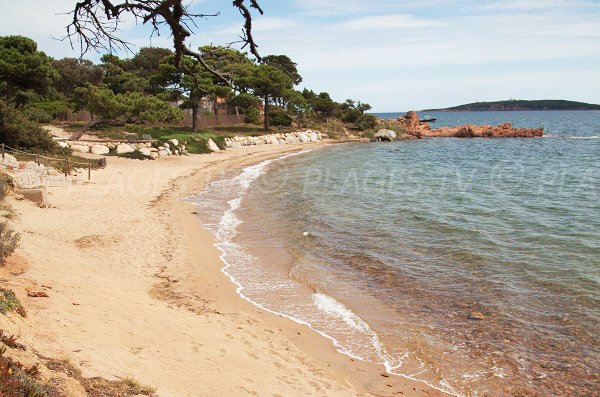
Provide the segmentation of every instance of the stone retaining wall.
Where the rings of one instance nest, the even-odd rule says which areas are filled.
[[[254,137],[240,137],[226,138],[225,141],[226,148],[231,149],[237,149],[248,146],[268,144],[279,145],[287,144],[308,143],[320,141],[328,138],[328,136],[317,131],[307,130],[306,131],[302,131],[287,133],[280,133],[265,135]]]
[[[87,180],[87,169],[79,168],[72,169],[71,174],[66,176],[64,174],[52,167],[47,167],[42,164],[38,165],[35,161],[22,162],[18,161],[15,157],[9,154],[5,154],[3,161],[0,157],[0,169],[7,171],[11,176],[15,185],[19,188],[31,188],[43,186],[67,186],[75,184],[84,184]]]

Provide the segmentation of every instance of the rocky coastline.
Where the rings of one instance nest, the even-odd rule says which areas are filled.
[[[398,139],[398,137],[419,139],[424,138],[442,137],[471,138],[523,138],[540,137],[545,133],[543,128],[514,128],[511,123],[505,123],[497,126],[487,125],[476,125],[470,124],[451,127],[444,127],[433,129],[428,122],[421,122],[416,112],[411,111],[402,116],[395,122],[395,126],[405,134],[399,134],[390,128],[379,130],[374,136],[373,141],[393,141]]]

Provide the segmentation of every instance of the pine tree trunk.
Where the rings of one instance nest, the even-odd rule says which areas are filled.
[[[200,107],[200,105],[196,103],[192,110],[192,130],[195,131],[193,132],[198,131],[199,127],[198,126],[198,118]]]
[[[264,100],[264,126],[265,130],[269,130],[270,125],[269,124],[269,99],[268,95],[265,95]]]

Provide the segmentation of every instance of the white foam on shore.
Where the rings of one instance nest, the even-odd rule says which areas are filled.
[[[232,241],[238,234],[237,227],[243,222],[237,217],[236,212],[240,207],[244,196],[249,193],[252,183],[264,173],[267,166],[275,161],[306,153],[311,150],[304,151],[288,154],[281,156],[275,160],[267,160],[255,165],[244,168],[240,174],[228,181],[232,184],[237,185],[238,189],[233,189],[237,197],[228,199],[228,206],[217,225],[205,225],[206,228],[215,234],[216,241],[214,245],[222,252],[220,257],[225,266],[220,270],[237,286],[236,292],[241,298],[270,313],[287,318],[299,324],[306,326],[315,332],[331,341],[338,352],[358,360],[372,362],[383,365],[387,373],[414,381],[420,382],[436,390],[452,396],[461,397],[446,381],[440,381],[441,387],[413,376],[397,372],[407,354],[396,360],[392,363],[385,348],[376,332],[361,318],[354,312],[332,297],[317,291],[312,296],[314,306],[325,315],[343,322],[351,329],[367,337],[376,353],[379,360],[375,362],[364,357],[345,346],[333,336],[322,330],[316,328],[309,322],[285,313],[278,312],[253,299],[244,293],[245,287],[230,271],[237,263],[252,263],[258,260],[249,254],[239,245]],[[219,191],[227,181],[217,180]]]
[[[570,139],[583,140],[588,140],[597,139],[600,137],[598,136],[571,136],[566,138]]]

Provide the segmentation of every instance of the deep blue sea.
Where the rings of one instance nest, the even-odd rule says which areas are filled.
[[[416,379],[457,396],[600,396],[600,138],[600,112],[473,112],[420,114],[438,118],[437,126],[513,123],[517,127],[545,127],[544,138],[459,139],[442,138],[366,144],[342,144],[255,165],[230,178],[213,182],[198,200],[205,225],[214,232],[227,265],[225,271],[239,286],[240,294],[264,308],[303,322],[333,341],[342,353],[382,364],[391,373]],[[396,118],[398,113],[378,116]]]

